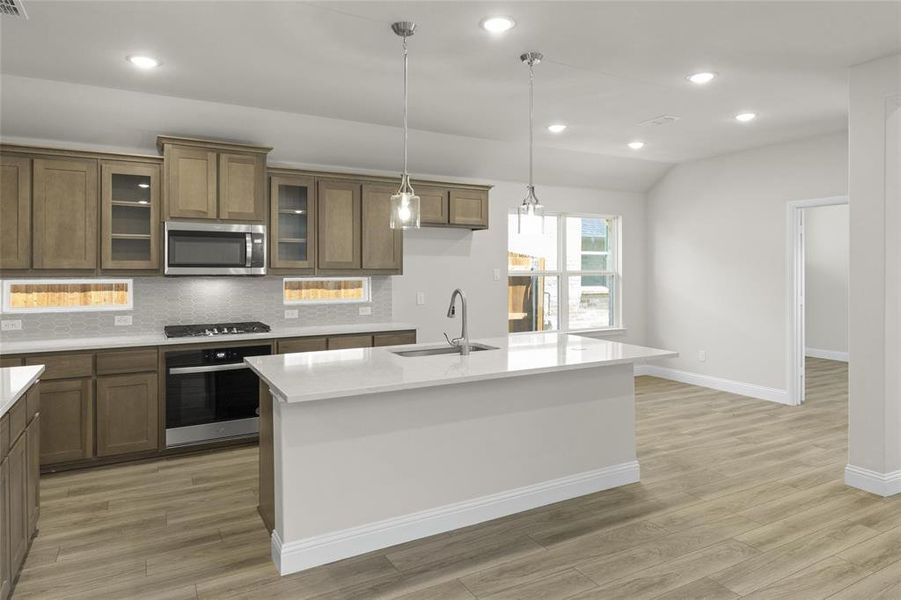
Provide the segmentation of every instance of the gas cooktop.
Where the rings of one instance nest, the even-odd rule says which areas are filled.
[[[167,338],[180,337],[203,337],[242,334],[259,333],[265,333],[271,331],[271,327],[261,322],[239,322],[235,323],[198,324],[184,325],[165,326],[164,331]]]

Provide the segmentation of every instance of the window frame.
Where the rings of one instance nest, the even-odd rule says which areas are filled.
[[[543,216],[555,218],[556,226],[557,265],[555,269],[528,271],[511,271],[509,267],[510,232],[507,233],[507,285],[509,290],[510,278],[520,276],[547,277],[556,277],[558,282],[558,328],[553,330],[510,332],[508,327],[508,335],[549,332],[568,333],[601,332],[622,331],[624,327],[622,320],[622,215],[596,214],[581,212],[545,212]],[[613,278],[613,290],[610,296],[612,318],[613,324],[603,327],[569,328],[569,278],[576,276],[604,276]],[[608,270],[573,270],[568,268],[566,249],[566,220],[570,217],[579,218],[602,219],[609,221],[607,255],[613,259],[608,261]],[[518,212],[514,209],[508,213],[515,217]],[[600,252],[588,252],[592,254],[603,254]]]
[[[305,277],[302,276],[298,277],[283,277],[282,282],[282,305],[295,307],[304,306],[332,305],[341,304],[368,304],[372,303],[372,285],[370,276],[339,276]],[[290,300],[286,299],[285,294],[286,285],[290,282],[297,281],[359,281],[363,283],[364,299],[342,299],[306,300]]]
[[[2,300],[0,304],[0,314],[11,315],[43,314],[50,313],[116,312],[134,311],[134,285],[133,278],[54,278],[4,279],[0,281]],[[12,307],[12,285],[122,285],[127,286],[127,304],[117,305],[89,305],[67,306],[55,306],[31,308]]]

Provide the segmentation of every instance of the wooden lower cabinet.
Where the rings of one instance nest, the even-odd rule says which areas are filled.
[[[36,534],[40,503],[39,486],[40,468],[39,463],[40,413],[27,410],[27,406],[36,407],[38,388],[36,384],[10,408],[26,418],[26,423],[13,434],[10,428],[10,412],[0,418],[0,430],[9,434],[0,435],[0,504],[0,600],[8,600],[12,594],[13,586],[24,563],[31,541]]]
[[[286,339],[277,341],[277,354],[298,353],[316,351],[323,351],[328,349],[327,337],[307,337],[309,338]]]
[[[8,504],[9,492],[8,461],[4,459],[0,464],[0,600],[7,600],[11,592],[12,580],[10,557],[9,534],[9,508]]]
[[[42,466],[65,462],[87,459],[93,457],[93,381],[89,378],[63,380],[41,381],[41,410],[43,431],[40,443],[40,462]]]
[[[404,332],[394,332],[378,333],[373,336],[373,346],[376,347],[401,345],[414,344],[416,343],[416,331],[406,331]]]
[[[40,510],[40,414],[35,414],[24,435],[26,446],[27,474],[27,485],[26,502],[28,531],[32,533],[37,530],[37,526]]]
[[[10,552],[10,573],[17,573],[23,564],[30,540],[27,507],[28,469],[26,436],[23,435],[13,444],[6,459],[8,475],[8,503],[9,521],[8,532]]]
[[[341,349],[362,348],[372,347],[373,343],[373,339],[372,335],[343,335],[343,336],[328,337],[328,349],[331,350]]]
[[[158,449],[159,436],[157,372],[103,376],[97,377],[97,457],[103,457]]]

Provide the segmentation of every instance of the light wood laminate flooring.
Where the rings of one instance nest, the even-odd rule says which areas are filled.
[[[341,599],[401,598],[407,600],[652,599],[785,599],[884,600],[901,598],[901,498],[883,499],[843,486],[842,474],[847,454],[847,367],[841,363],[812,359],[808,364],[809,397],[806,406],[794,408],[648,377],[637,379],[639,453],[642,482],[280,578],[271,564],[269,538],[257,515],[257,452],[252,448],[49,476],[43,480],[41,525],[14,597],[50,599]]]

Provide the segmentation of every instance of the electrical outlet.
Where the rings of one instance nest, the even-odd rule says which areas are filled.
[[[701,362],[706,362],[707,358],[707,354],[705,350],[700,350],[698,353],[698,360]]]
[[[494,281],[499,281],[501,277],[501,270],[498,268],[494,268],[493,271],[493,277]]]
[[[114,326],[131,326],[133,323],[133,317],[130,315],[125,315],[121,316],[115,316],[114,321]]]
[[[362,316],[369,316],[372,314],[372,310],[371,306],[363,306],[359,307],[359,315]]]
[[[0,330],[5,331],[13,331],[22,329],[22,320],[2,320],[0,323]]]
[[[284,318],[287,319],[297,319],[299,315],[298,310],[296,309],[289,309],[284,311]]]
[[[425,293],[423,292],[417,292],[416,297],[416,304],[419,305],[425,305]]]

